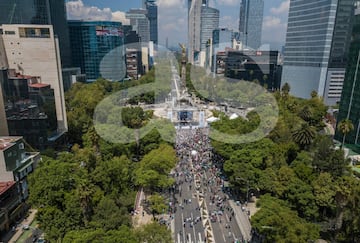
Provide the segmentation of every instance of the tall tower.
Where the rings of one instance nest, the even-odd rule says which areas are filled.
[[[130,20],[130,24],[137,33],[141,39],[141,42],[149,42],[150,40],[150,26],[149,21],[147,17],[147,10],[143,9],[130,9],[126,14],[126,18]]]
[[[241,40],[245,46],[245,47],[249,47],[253,49],[258,49],[261,45],[261,38],[263,18],[264,6],[264,0],[242,0],[240,6],[239,25],[239,29]]]
[[[360,142],[360,76],[360,5],[357,0],[357,9],[355,10],[355,14],[353,24],[352,35],[348,58],[348,62],[346,72],[342,93],[337,121],[339,122],[344,119],[348,119],[352,121],[354,128],[350,133],[346,135],[345,143],[354,144],[359,144]],[[335,138],[340,141],[342,140],[343,134],[336,131]]]
[[[335,103],[340,100],[341,91],[345,72],[344,68],[346,61],[346,55],[348,48],[348,43],[350,40],[351,26],[354,10],[354,0],[329,0],[325,1],[307,0],[291,0],[290,5],[286,38],[284,61],[282,77],[282,85],[289,82],[291,89],[291,93],[298,97],[305,98],[309,98],[312,91],[316,91],[321,96],[322,96],[327,104]]]
[[[193,64],[195,59],[197,59],[198,56],[200,51],[200,42],[201,14],[201,10],[202,4],[204,0],[188,0],[188,62]]]
[[[204,67],[206,63],[206,59],[210,58],[211,60],[211,53],[207,52],[207,48],[211,46],[212,40],[213,31],[218,28],[219,28],[219,10],[206,6],[208,5],[203,5],[201,9],[201,20],[200,41],[200,53],[197,62],[198,65]]]
[[[143,8],[146,8],[147,12],[147,17],[149,21],[150,37],[150,41],[152,41],[155,43],[153,44],[158,44],[158,7],[155,0],[143,0]]]

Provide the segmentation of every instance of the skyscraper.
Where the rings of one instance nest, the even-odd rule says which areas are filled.
[[[121,22],[101,21],[86,21],[73,20],[68,21],[69,25],[73,64],[81,68],[81,71],[86,74],[87,81],[94,81],[100,77],[111,80],[122,80],[125,76],[125,51],[121,48],[124,44],[124,34],[121,28],[122,26]]]
[[[348,119],[351,120],[354,126],[354,130],[346,135],[346,143],[355,144],[359,144],[360,122],[360,57],[360,9],[357,9],[355,13],[353,24],[352,35],[347,65],[345,78],[343,86],[341,99],[339,109],[339,113],[337,119],[338,123],[344,119]],[[335,138],[341,142],[343,134],[342,134],[336,131]]]
[[[200,51],[200,47],[201,41],[200,43],[201,23],[201,8],[204,1],[205,0],[188,0],[188,62],[193,64],[195,59],[197,59]]]
[[[145,7],[147,11],[147,17],[149,21],[150,35],[150,41],[152,41],[155,43],[153,44],[158,44],[158,8],[155,0],[144,0],[145,4]]]
[[[210,52],[207,52],[207,47],[211,44],[212,40],[213,31],[218,28],[219,28],[219,10],[206,6],[208,5],[203,5],[201,9],[201,18],[200,39],[200,54],[198,60],[195,62],[199,65],[203,67],[205,66],[205,60],[209,58],[209,64],[211,64],[212,49]]]
[[[36,24],[53,25],[53,30],[59,41],[61,61],[63,67],[71,67],[71,57],[69,36],[66,17],[65,1],[63,0],[15,0],[0,0],[0,24]]]
[[[261,39],[262,27],[264,7],[264,0],[242,0],[240,6],[239,29],[241,40],[245,46],[245,47],[249,47],[253,49],[258,49],[261,45]]]
[[[204,66],[205,63],[207,47],[209,42],[212,38],[212,34],[213,30],[219,27],[219,10],[209,7],[207,0],[189,0],[188,3],[189,4],[188,9],[188,62],[202,66]]]
[[[149,20],[147,16],[147,10],[143,9],[130,9],[126,14],[126,18],[130,20],[130,24],[137,33],[141,39],[141,42],[149,42],[150,40],[150,24]]]
[[[289,83],[291,88],[290,92],[297,97],[309,98],[312,91],[316,91],[319,95],[324,97],[327,103],[336,103],[340,98],[341,90],[344,74],[344,66],[346,62],[346,55],[348,47],[349,35],[351,31],[351,20],[353,16],[354,0],[327,0],[325,1],[291,0],[290,5],[286,38],[284,62],[282,77],[282,84]]]

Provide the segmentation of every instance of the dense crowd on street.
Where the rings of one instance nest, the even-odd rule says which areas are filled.
[[[193,192],[198,191],[204,195],[209,205],[208,206],[211,222],[216,223],[223,224],[224,228],[228,230],[229,241],[233,235],[231,231],[230,223],[234,218],[234,211],[229,205],[228,201],[229,197],[224,191],[224,181],[221,175],[221,170],[216,166],[219,158],[212,155],[212,149],[209,137],[209,128],[198,128],[188,129],[180,127],[177,131],[176,141],[175,146],[179,160],[178,164],[174,171],[174,175],[176,178],[178,191],[177,194],[181,199],[182,190],[188,190]],[[184,218],[183,227],[193,227],[194,224],[201,223],[201,218],[197,217],[198,218]],[[184,198],[178,202],[178,209],[183,210],[185,205],[191,203],[191,198]]]

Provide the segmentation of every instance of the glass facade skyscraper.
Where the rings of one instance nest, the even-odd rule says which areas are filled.
[[[195,59],[196,59],[199,54],[200,50],[200,39],[201,17],[201,11],[203,0],[188,0],[188,62],[193,64]]]
[[[64,0],[0,0],[0,24],[36,24],[53,25],[54,32],[59,40],[61,60],[63,67],[71,67],[71,56],[69,38],[66,15],[65,2]]]
[[[282,86],[285,82],[290,84],[292,94],[298,97],[309,98],[312,91],[316,91],[319,95],[324,97],[326,103],[336,103],[336,99],[340,99],[341,90],[344,72],[345,58],[348,48],[349,34],[351,31],[351,21],[353,14],[354,0],[326,0],[322,1],[294,0],[290,0],[290,6],[286,39],[283,74],[282,75]]]
[[[123,49],[124,41],[124,35],[122,29],[122,25],[120,22],[102,21],[68,21],[70,33],[70,37],[72,53],[73,64],[81,68],[81,71],[86,74],[87,81],[94,81],[100,77],[111,80],[122,80],[125,76],[126,72],[125,57],[125,53]]]
[[[360,120],[360,64],[359,60],[360,56],[360,12],[355,15],[353,24],[352,35],[345,77],[339,109],[339,113],[337,119],[338,123],[344,119],[348,119],[351,120],[354,126],[354,130],[346,135],[346,143],[355,144],[359,144]],[[335,139],[342,141],[342,134],[337,131],[336,130]]]
[[[257,49],[261,46],[262,26],[263,20],[264,4],[264,0],[242,0],[240,6],[239,29],[241,40],[245,47],[249,47],[253,49]]]
[[[219,10],[206,6],[203,5],[201,9],[201,18],[200,39],[200,51],[205,51],[208,43],[211,38],[212,40],[213,31],[218,28],[219,28]]]
[[[133,30],[135,30],[141,39],[141,42],[149,42],[150,40],[150,24],[149,20],[147,16],[147,10],[143,9],[130,9],[126,14],[126,18],[130,20],[130,25],[133,26]]]
[[[145,0],[145,5],[147,12],[147,16],[149,21],[150,35],[150,41],[152,41],[155,43],[153,44],[158,44],[158,7],[155,0]]]

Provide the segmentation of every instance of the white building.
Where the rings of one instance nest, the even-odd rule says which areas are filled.
[[[54,37],[53,27],[50,25],[17,25],[2,25],[2,39],[8,67],[4,68],[14,69],[22,74],[40,77],[42,83],[51,85],[51,87],[54,91],[56,111],[59,132],[67,131],[67,121],[65,105],[64,93],[62,75],[60,56],[58,39]]]

